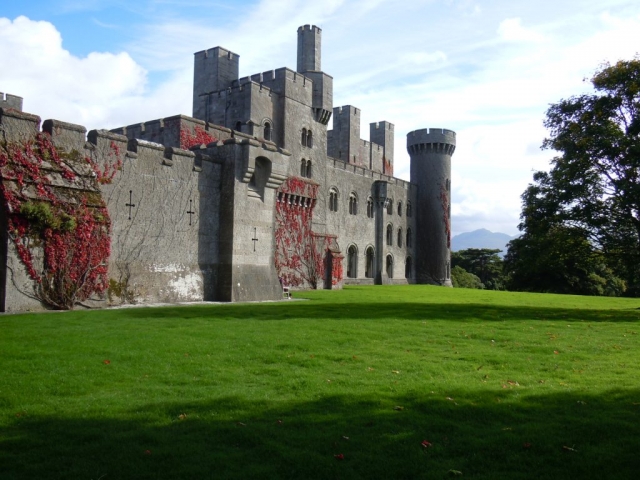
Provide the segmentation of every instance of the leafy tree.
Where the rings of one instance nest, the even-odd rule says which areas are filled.
[[[620,292],[623,286],[618,277],[624,278],[632,295],[640,295],[640,56],[631,60],[602,65],[591,80],[595,92],[563,100],[547,109],[545,124],[550,133],[542,148],[558,151],[559,155],[552,160],[550,172],[535,172],[534,181],[523,194],[523,210],[519,227],[523,234],[520,238],[511,242],[506,261],[510,274],[510,285],[522,289],[584,293],[593,292],[599,276],[607,285],[618,285],[613,289],[603,287],[602,293]]]
[[[499,290],[503,288],[503,262],[498,254],[502,251],[498,249],[481,249],[471,248],[451,253],[452,268],[458,266],[470,273],[478,277],[482,283],[484,288],[495,290]]]
[[[451,271],[451,277],[454,288],[460,288],[483,289],[484,287],[483,283],[480,280],[480,278],[473,274],[468,272],[459,266],[454,266]]]

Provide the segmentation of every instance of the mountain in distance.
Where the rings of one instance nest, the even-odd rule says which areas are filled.
[[[481,229],[470,232],[461,233],[451,238],[451,250],[454,251],[464,250],[470,248],[476,248],[499,249],[503,251],[499,255],[503,257],[507,249],[506,245],[513,237],[504,233],[492,232],[486,229]]]

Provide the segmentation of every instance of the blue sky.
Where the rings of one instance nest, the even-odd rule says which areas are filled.
[[[203,0],[31,0],[27,2],[0,0],[0,90],[24,97],[25,110],[39,115],[85,125],[88,129],[109,128],[181,113],[191,114],[192,53],[219,45],[240,54],[240,76],[286,66],[296,68],[296,27],[313,23],[323,28],[322,69],[334,77],[334,106],[351,104],[362,110],[362,135],[366,138],[369,122],[388,120],[396,125],[396,176],[409,179],[409,161],[406,152],[406,133],[418,128],[445,127],[458,132],[458,146],[453,159],[452,191],[453,234],[483,228],[516,235],[521,195],[535,170],[546,169],[554,153],[539,150],[546,133],[542,124],[548,104],[589,89],[583,79],[591,76],[601,62],[632,58],[640,48],[640,2],[626,0],[532,1],[502,0],[325,0],[317,3],[306,0],[207,1]]]

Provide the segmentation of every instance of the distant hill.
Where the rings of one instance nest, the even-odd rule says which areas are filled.
[[[454,251],[462,250],[470,248],[477,248],[502,249],[501,257],[506,253],[506,245],[513,237],[506,234],[497,232],[495,233],[485,229],[480,229],[470,232],[464,232],[451,238],[452,245],[451,250]]]

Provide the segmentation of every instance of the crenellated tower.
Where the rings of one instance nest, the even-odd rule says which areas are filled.
[[[237,81],[239,77],[239,55],[232,52],[221,47],[216,47],[208,50],[204,50],[194,54],[194,77],[193,100],[193,117],[207,121],[211,121],[213,104],[212,97],[213,93],[229,88],[233,81]]]
[[[312,104],[315,120],[323,125],[327,125],[331,117],[333,102],[333,77],[321,71],[321,29],[314,25],[305,25],[298,28],[297,71],[313,81],[313,95]]]
[[[413,131],[407,135],[407,147],[410,157],[410,170],[411,182],[418,185],[416,203],[414,211],[416,233],[415,237],[416,257],[416,282],[452,286],[450,260],[451,232],[451,158],[456,148],[456,132],[447,129],[433,128]]]

